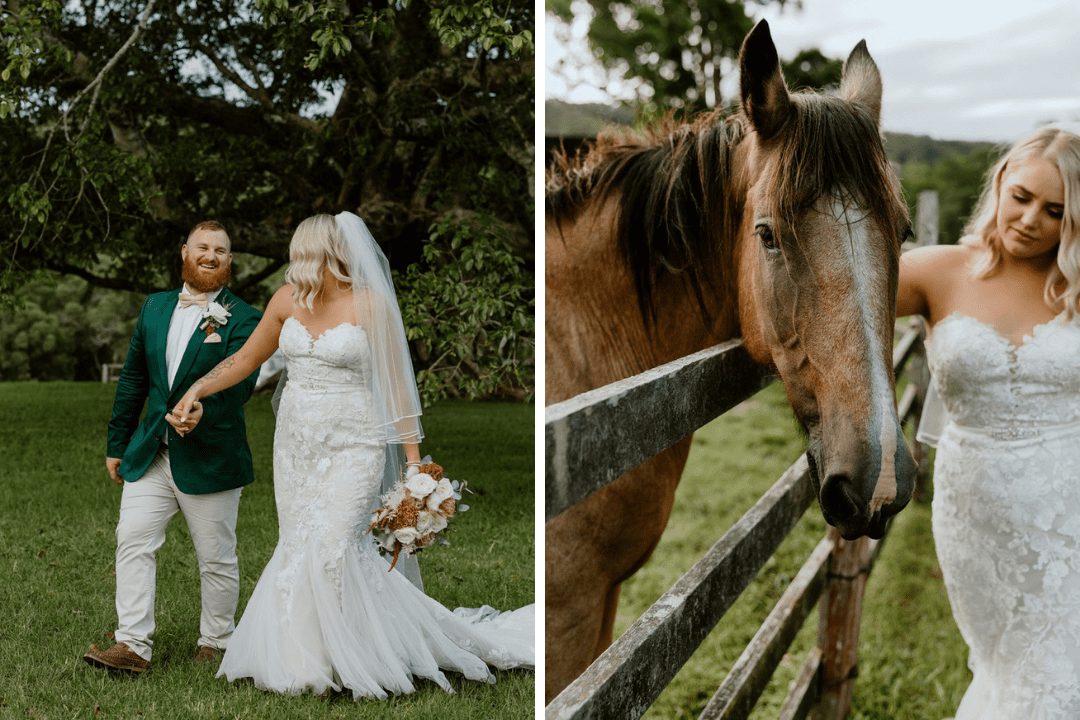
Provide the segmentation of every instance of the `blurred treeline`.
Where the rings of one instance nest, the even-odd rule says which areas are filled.
[[[143,297],[137,293],[96,288],[80,278],[55,274],[42,275],[24,284],[19,292],[20,304],[0,311],[0,380],[94,380],[100,378],[102,364],[122,361],[133,331]]]
[[[929,137],[885,132],[885,147],[888,155],[898,169],[905,195],[914,217],[916,199],[920,191],[936,190],[939,197],[939,235],[941,244],[951,244],[957,242],[983,187],[989,170],[1006,146],[992,143],[938,140]]]

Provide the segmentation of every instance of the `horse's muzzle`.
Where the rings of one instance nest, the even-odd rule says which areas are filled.
[[[822,481],[819,469],[820,457],[816,451],[820,449],[820,444],[812,442],[807,451],[811,480],[817,495],[824,518],[828,524],[836,527],[844,539],[852,540],[865,535],[876,539],[884,536],[889,519],[906,506],[913,492],[916,466],[905,446],[897,455],[896,475],[896,494],[893,500],[876,510],[869,509],[875,480],[867,480],[868,472],[850,473],[835,472],[828,474]]]

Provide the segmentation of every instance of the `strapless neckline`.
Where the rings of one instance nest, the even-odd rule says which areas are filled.
[[[290,315],[285,322],[291,320],[303,330],[309,340],[309,344],[313,347],[328,334],[341,328],[352,328],[362,333],[365,331],[362,326],[345,321],[324,330],[316,337],[305,325],[294,316]]]
[[[949,322],[968,322],[984,330],[1006,347],[1010,354],[1014,356],[1030,345],[1047,330],[1057,326],[1064,326],[1065,312],[1061,313],[1047,321],[1035,324],[1028,333],[1023,335],[1019,344],[1015,343],[992,324],[958,311],[954,311],[939,321],[934,327],[934,331]]]

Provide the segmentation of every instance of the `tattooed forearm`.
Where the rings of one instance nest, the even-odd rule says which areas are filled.
[[[235,364],[235,360],[234,356],[229,356],[221,362],[198,382],[208,381],[217,378],[225,371],[230,368]]]
[[[235,365],[235,356],[229,356],[222,361],[210,371],[191,386],[191,390],[201,397],[203,393],[204,388],[213,381],[219,378]]]

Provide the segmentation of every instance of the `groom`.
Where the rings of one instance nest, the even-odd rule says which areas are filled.
[[[202,605],[196,662],[216,662],[232,634],[239,591],[235,530],[241,487],[253,481],[251,454],[247,444],[243,406],[254,388],[257,372],[235,387],[204,399],[186,424],[167,413],[194,382],[240,348],[258,324],[260,313],[224,288],[231,275],[231,243],[225,228],[216,221],[198,223],[181,248],[183,288],[151,295],[143,305],[118,383],[108,432],[106,468],[112,480],[123,487],[116,537],[116,607],[118,619],[114,646],[104,650],[93,644],[83,658],[93,666],[138,673],[149,668],[153,644],[156,553],[164,542],[166,526],[178,510],[184,514],[196,552],[200,572]]]

